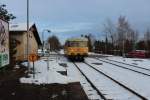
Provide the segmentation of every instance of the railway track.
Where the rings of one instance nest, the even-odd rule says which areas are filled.
[[[97,91],[94,86],[90,81],[91,80],[86,79],[88,78],[84,76],[82,72],[81,74],[81,72],[76,66],[74,63],[71,62],[66,64],[70,67],[67,67],[67,71],[68,75],[74,77],[76,79],[80,80],[80,84],[81,84],[89,100],[104,100],[101,96]],[[72,72],[73,69],[74,72]]]
[[[76,63],[73,63],[80,72],[85,78],[87,80],[94,90],[96,90],[97,93],[102,99],[107,100],[106,98],[99,90],[92,82],[93,81],[89,81],[91,80],[81,71],[83,70],[80,70],[80,69]]]
[[[124,62],[114,61],[116,60],[105,59],[107,60],[115,62],[122,64],[131,66],[136,68],[143,69],[150,72],[150,69],[141,67],[139,66],[134,65],[125,63]]]
[[[144,76],[149,76],[150,78],[150,69],[143,68],[138,66],[128,64],[120,62],[107,59],[103,60],[105,59],[93,58],[103,62],[108,63],[112,65],[116,65],[114,66],[118,67],[128,70],[135,72],[139,74],[146,75]]]
[[[74,63],[74,64],[82,74],[87,80],[95,89],[100,96],[105,100],[123,100],[121,99],[128,100],[148,100],[148,99],[144,97],[140,94],[124,85],[118,81],[114,79],[108,75],[101,71],[95,68],[91,65],[87,63]]]

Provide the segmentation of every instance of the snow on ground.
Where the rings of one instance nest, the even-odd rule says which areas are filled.
[[[87,80],[83,78],[78,70],[76,69],[75,68],[73,64],[62,57],[56,56],[56,55],[54,56],[50,55],[49,64],[49,69],[48,71],[47,64],[47,57],[43,57],[42,60],[36,61],[35,64],[35,78],[33,78],[33,74],[29,74],[30,77],[29,78],[23,77],[19,80],[23,83],[27,83],[42,84],[53,84],[51,83],[65,84],[73,82],[80,82],[82,86],[89,98],[93,99],[98,97],[95,92],[86,81]],[[117,80],[122,83],[139,93],[146,97],[150,99],[150,88],[149,90],[150,77],[149,77],[132,72],[128,70],[127,70],[112,66],[113,65],[107,64],[102,62],[91,58],[86,58],[86,60],[85,61],[93,65],[96,68],[103,71],[104,72]],[[150,68],[150,60],[148,59],[127,58],[125,58],[114,56],[108,56],[107,59],[115,60],[117,61],[121,61],[125,63],[136,65],[141,67]],[[66,71],[67,69],[67,76],[61,75],[63,74],[58,73],[58,71]],[[64,63],[68,65],[68,67],[63,67],[59,64]],[[93,63],[97,63],[99,62],[104,64],[100,65],[92,64]],[[29,68],[33,68],[32,63],[30,63],[31,67]],[[91,53],[91,55],[97,55],[92,53]],[[22,63],[26,65],[28,64],[26,63]],[[93,77],[96,77],[92,75],[90,75]],[[93,94],[95,95],[90,95]]]
[[[125,63],[134,65],[139,66],[145,68],[150,69],[150,59],[146,59],[136,58],[125,58],[117,56],[113,56],[111,57],[107,57],[107,59],[113,60]]]
[[[21,83],[27,83],[42,84],[53,84],[51,83],[65,84],[73,82],[77,82],[79,80],[76,80],[70,77],[65,76],[57,72],[58,71],[64,71],[65,69],[60,66],[56,60],[50,60],[49,64],[50,66],[49,65],[49,69],[48,71],[47,62],[43,60],[38,60],[40,61],[36,61],[35,64],[35,78],[33,78],[33,74],[29,74],[30,77],[29,78],[23,77],[20,79]],[[33,66],[31,62],[30,64],[30,68],[33,68]],[[26,63],[23,64],[27,65]]]
[[[113,65],[99,61],[95,59],[91,58],[87,58],[86,61],[87,62],[90,64],[92,64],[92,66],[102,71],[108,75],[112,77],[125,85],[139,93],[146,97],[150,99],[150,88],[149,90],[150,86],[149,85],[150,81],[150,77],[140,74],[124,69],[116,67]],[[103,64],[101,65],[96,65],[92,63],[99,63],[98,62]]]
[[[50,54],[57,54],[57,52],[51,51]]]
[[[54,60],[50,62],[53,63],[52,69],[56,70],[57,68],[57,71],[60,71],[60,69],[63,71],[65,70],[60,68],[60,66],[57,64],[60,63],[58,64],[62,63],[67,64],[67,68],[66,66],[65,69],[66,71],[67,69],[67,75],[68,77],[72,77],[73,79],[79,81],[77,82],[81,82],[80,83],[83,88],[83,89],[90,100],[101,100],[101,98],[97,93],[94,89],[93,91],[93,89],[90,84],[89,84],[85,78],[86,77],[83,77],[79,71],[72,62],[69,61],[64,57],[59,58],[59,55],[58,58],[56,58],[56,56],[54,57],[49,57]],[[59,59],[57,60],[55,59]],[[64,67],[62,67],[63,69]]]
[[[36,71],[35,79],[33,78],[33,74],[29,74],[30,76],[30,78],[26,78],[24,77],[19,80],[23,83],[30,83],[30,84],[32,83],[40,85],[41,84],[50,84],[54,83],[65,84],[73,82],[80,82],[80,83],[82,86],[85,92],[90,100],[101,100],[101,98],[97,93],[91,86],[87,81],[81,74],[78,70],[73,64],[72,62],[67,62],[69,61],[65,58],[63,57],[59,58],[61,57],[54,55],[56,56],[50,56],[49,69],[48,71],[47,68],[47,59],[46,57],[42,58],[45,60],[40,60],[36,62],[35,63],[35,73]],[[57,72],[60,71],[66,71],[67,69],[67,76],[64,76]],[[60,64],[67,64],[68,67],[63,68],[65,67],[60,66]],[[27,66],[27,62],[23,63],[23,64]],[[32,69],[32,63],[30,63]]]
[[[49,64],[50,65],[50,69],[56,71],[66,71],[66,69],[62,66],[60,66],[60,63],[65,63],[61,60],[59,59],[61,58],[55,57],[50,57],[50,61],[51,60]],[[47,62],[47,61],[46,60],[46,62]]]
[[[109,55],[101,53],[88,52],[88,55],[91,56],[103,56],[112,57],[114,55]]]
[[[64,49],[62,49],[58,52],[61,54],[64,54]]]

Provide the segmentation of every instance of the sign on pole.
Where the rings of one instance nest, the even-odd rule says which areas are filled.
[[[9,64],[9,27],[8,23],[0,19],[0,68],[4,66]]]
[[[38,60],[38,56],[35,54],[30,54],[29,57],[29,61],[32,62],[36,62],[34,61]]]
[[[30,54],[29,57],[29,61],[32,62],[33,62],[33,78],[35,78],[35,68],[34,63],[37,59],[38,61],[38,56],[35,54]]]

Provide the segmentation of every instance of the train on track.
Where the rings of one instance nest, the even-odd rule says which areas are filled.
[[[88,39],[84,38],[69,38],[71,39],[67,39],[65,43],[64,50],[65,55],[71,60],[80,61],[84,61],[84,57],[88,56]]]

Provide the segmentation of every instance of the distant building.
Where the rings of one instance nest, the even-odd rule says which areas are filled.
[[[10,24],[9,28],[10,30],[10,48],[11,60],[20,61],[28,60],[27,59],[27,30],[26,26],[27,27],[26,23],[21,23],[19,24]],[[36,53],[37,53],[38,49],[42,44],[40,38],[39,33],[38,33],[36,25],[34,23],[30,23],[29,26],[29,47],[28,45],[29,54]]]

